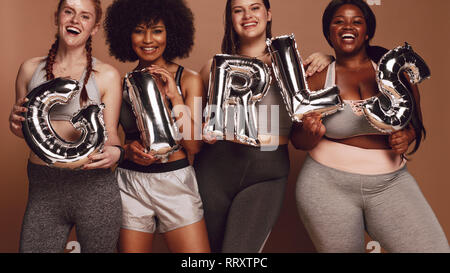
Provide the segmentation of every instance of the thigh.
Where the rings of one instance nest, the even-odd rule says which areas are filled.
[[[74,195],[71,201],[72,214],[76,227],[77,235],[81,248],[81,252],[115,252],[116,250],[122,218],[122,211],[120,194],[116,179],[110,171],[100,171],[96,173],[91,173],[84,178],[84,183],[72,183],[70,192]],[[79,176],[78,179],[83,179]]]
[[[231,168],[231,161],[226,162],[225,158],[229,158],[229,155],[225,154],[221,157],[213,152],[214,147],[208,147],[207,152],[204,151],[197,155],[194,162],[194,166],[200,195],[203,203],[204,217],[206,223],[208,235],[212,252],[221,252],[225,230],[226,220],[228,215],[228,211],[232,200],[239,188],[239,182],[242,176],[243,171],[237,170],[246,166],[238,166],[235,168]]]
[[[164,233],[164,237],[171,252],[176,253],[210,253],[210,248],[206,228],[205,222],[203,219],[200,221],[168,232]]]
[[[391,252],[450,252],[448,242],[442,229],[436,217],[419,188],[414,178],[405,169],[389,177],[384,177],[382,181],[375,185],[382,183],[383,186],[377,186],[376,194],[372,194],[367,197],[367,206],[366,213],[367,229],[370,236],[375,240],[379,241],[382,247]]]
[[[120,233],[118,249],[120,253],[152,253],[152,246],[154,235],[153,233],[150,233],[133,230],[125,229],[121,228]]]
[[[43,204],[42,202],[29,202],[27,206],[23,220],[20,238],[20,245],[19,252],[24,253],[60,253],[64,251],[67,238],[72,227],[72,224],[67,221],[59,213],[55,213],[56,208],[48,206],[48,203]]]
[[[264,244],[270,233],[272,228],[278,217],[283,201],[287,177],[261,182],[248,187],[237,194],[231,205],[226,224],[226,231],[224,239],[222,251],[225,253],[256,253],[262,251]]]
[[[332,169],[319,164],[310,158],[307,158],[299,175],[296,186],[296,198],[297,206],[301,219],[313,242],[318,252],[364,252],[364,221],[362,207],[362,201],[359,188],[359,178],[355,175]]]
[[[19,251],[23,253],[31,252],[38,253],[56,253],[63,252],[67,238],[72,226],[67,217],[64,197],[61,194],[58,174],[58,170],[32,164],[29,164],[28,168],[29,188],[27,207],[24,215],[20,239],[20,246]]]

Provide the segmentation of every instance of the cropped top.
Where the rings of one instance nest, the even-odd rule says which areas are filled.
[[[67,104],[61,104],[55,105],[49,115],[51,120],[68,121],[73,117],[73,115],[81,109],[80,100],[80,91]],[[39,64],[36,70],[33,75],[31,80],[28,85],[28,92],[29,92],[38,86],[46,81],[46,75],[45,66],[46,62],[45,57]],[[95,79],[94,73],[91,73],[90,77],[86,85],[87,93],[90,101],[99,104],[101,103],[101,96],[97,85]],[[86,74],[86,69],[85,69],[80,80],[79,79],[80,86],[80,90],[84,87],[82,85]],[[96,60],[97,59],[93,58],[93,67],[95,67]]]
[[[383,134],[371,125],[364,115],[362,104],[365,100],[343,100],[344,106],[342,110],[332,115],[327,116],[323,118],[323,123],[326,128],[326,132],[325,136],[332,139],[343,139],[363,135],[379,135]],[[335,61],[329,65],[325,84],[325,88],[331,87],[335,85]]]
[[[127,86],[124,80],[123,89],[123,98],[121,108],[120,117],[119,121],[124,131],[126,140],[140,140],[140,133],[136,122],[136,118],[133,112],[132,104],[128,94]],[[179,94],[182,96],[181,83],[181,78],[184,68],[181,66],[179,66],[175,76],[175,80]],[[170,108],[172,109],[172,106],[169,101]]]
[[[257,109],[259,114],[258,119],[258,133],[261,135],[270,135],[285,136],[289,136],[291,129],[292,121],[286,108],[284,101],[282,97],[280,87],[276,84],[271,84],[267,93],[261,101],[257,103]],[[278,108],[278,120],[272,120],[272,109],[274,106]],[[260,106],[267,106],[263,111]],[[278,133],[276,130],[274,126],[278,126]],[[274,124],[271,122],[276,122],[279,124]]]

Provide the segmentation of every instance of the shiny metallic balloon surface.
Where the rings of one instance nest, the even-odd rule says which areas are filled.
[[[416,84],[430,77],[431,73],[429,68],[423,59],[415,52],[409,44],[405,43],[405,46],[400,46],[386,53],[379,62],[377,70],[377,81],[379,89],[382,93],[380,97],[374,97],[368,100],[364,105],[364,114],[369,121],[375,128],[384,133],[390,133],[401,130],[407,126],[413,115],[415,104],[415,100],[413,95],[409,88],[404,85],[400,77],[403,72],[407,73],[411,83]]]
[[[177,133],[178,131],[171,116],[170,110],[165,102],[165,100],[158,87],[157,83],[151,74],[145,69],[141,70],[128,73],[125,78],[127,89],[132,105],[133,111],[136,117],[138,126],[141,136],[142,143],[147,152],[163,162],[166,162],[171,154],[179,150],[181,147],[176,140]]]
[[[271,79],[269,68],[260,60],[256,58],[248,58],[223,54],[219,54],[214,57],[210,73],[210,78],[208,92],[208,103],[206,107],[206,120],[203,132],[206,135],[212,135],[218,139],[222,139],[226,136],[230,136],[240,142],[253,146],[260,146],[260,141],[258,138],[258,113],[256,103],[262,99],[267,93]]]
[[[42,84],[31,91],[26,97],[30,100],[23,105],[29,110],[24,114],[25,120],[22,124],[22,129],[25,141],[34,153],[41,159],[48,164],[56,167],[63,168],[77,169],[89,162],[87,157],[92,154],[101,151],[107,139],[107,135],[103,118],[103,113],[104,105],[90,104],[74,114],[71,120],[72,125],[81,132],[80,138],[74,142],[70,142],[63,139],[54,131],[50,119],[50,113],[53,107],[58,104],[67,104],[80,90],[78,81],[65,78],[56,78]]]
[[[303,115],[310,113],[318,113],[324,116],[334,114],[343,107],[339,92],[338,86],[310,92],[306,79],[304,67],[301,58],[297,49],[297,44],[295,40],[295,36],[292,34],[269,39],[266,41],[272,60],[272,64],[275,76],[282,91],[282,96],[285,102],[287,110],[294,122],[301,122]]]

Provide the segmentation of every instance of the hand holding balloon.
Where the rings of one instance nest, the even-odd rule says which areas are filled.
[[[111,146],[107,145],[109,146],[104,146],[102,153],[97,153],[89,155],[88,158],[89,159],[91,163],[87,164],[82,167],[83,170],[94,169],[102,168],[103,169],[107,169],[112,167],[116,164],[120,157],[120,151],[117,147]]]
[[[399,131],[397,131],[389,136],[389,144],[394,152],[399,155],[405,154],[407,151],[409,146],[415,139],[415,133],[414,129],[410,128],[406,129],[403,129]]]
[[[22,128],[22,122],[26,120],[25,119],[22,115],[28,111],[27,107],[23,107],[24,102],[25,103],[29,101],[28,100],[25,96],[25,98],[19,99],[13,107],[10,114],[9,119],[10,125],[10,129],[16,136],[23,137]]]
[[[179,94],[175,80],[172,74],[164,68],[156,65],[153,65],[147,68],[149,73],[153,75],[158,82],[161,87],[161,91],[172,103],[172,105],[184,104],[182,96]]]
[[[322,123],[322,118],[321,114],[315,113],[308,113],[310,114],[305,114],[302,119],[303,126],[302,129],[308,136],[314,140],[319,140],[324,136],[326,132],[326,128],[325,127]]]
[[[211,144],[211,145],[216,143],[218,140],[215,136],[215,135],[209,132],[207,132],[202,134],[202,138],[203,142],[208,143],[206,144]],[[204,128],[206,123],[203,123],[202,126],[202,128]]]
[[[136,140],[124,146],[125,150],[125,159],[136,163],[140,165],[147,166],[151,165],[153,163],[158,160],[151,154],[149,154],[145,153],[145,149],[141,144],[139,141]]]

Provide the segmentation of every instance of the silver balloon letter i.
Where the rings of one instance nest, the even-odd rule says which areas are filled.
[[[141,135],[141,140],[146,152],[151,154],[156,158],[166,162],[171,154],[179,150],[181,147],[176,140],[176,135],[178,131],[170,114],[170,110],[165,102],[165,100],[158,87],[156,82],[151,74],[145,69],[141,70],[128,73],[125,78],[127,91],[131,101],[133,110],[137,120],[137,124]]]

